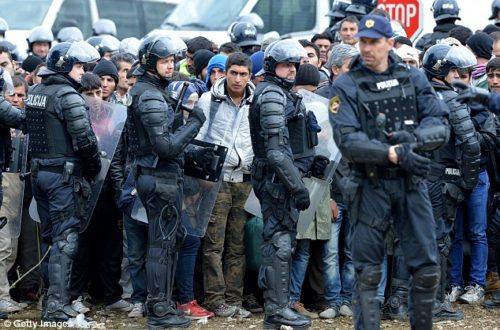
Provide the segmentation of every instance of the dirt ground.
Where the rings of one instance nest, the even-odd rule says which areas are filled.
[[[435,323],[434,328],[439,330],[456,329],[479,329],[500,330],[500,309],[494,310],[486,310],[476,305],[455,305],[456,308],[461,308],[464,312],[465,316],[464,320],[456,322],[450,321]],[[98,306],[94,306],[88,316],[88,318],[96,322],[95,329],[145,329],[145,319],[133,319],[127,318],[126,314],[108,312]],[[200,322],[194,321],[189,329],[215,329],[219,330],[228,329],[262,329],[262,314],[257,314],[248,319],[232,318],[218,318],[210,319],[205,325]],[[39,317],[40,313],[34,305],[33,308],[17,313],[10,315],[8,320],[0,320],[0,329],[43,329],[53,329],[56,327],[45,327],[40,324]],[[335,330],[352,329],[353,327],[351,318],[345,317],[340,317],[332,320],[314,320],[311,329],[326,330]],[[392,321],[382,321],[382,329],[409,329],[409,324],[404,322]]]

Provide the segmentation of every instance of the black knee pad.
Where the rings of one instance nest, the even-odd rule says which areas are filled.
[[[75,258],[77,254],[78,248],[79,238],[79,234],[77,230],[71,228],[66,230],[59,236],[53,239],[56,245],[57,243],[60,250],[71,258]]]
[[[359,290],[364,291],[376,290],[378,287],[381,278],[382,272],[380,265],[371,265],[365,267],[359,272],[357,272],[358,286]]]
[[[273,235],[272,240],[274,246],[276,250],[276,254],[280,260],[286,261],[290,260],[292,253],[292,243],[291,236],[289,232],[278,232]]]
[[[441,274],[440,273],[440,268],[437,266],[428,266],[422,268],[418,270],[413,274],[414,290],[417,292],[426,292],[430,290],[436,289],[439,283]]]

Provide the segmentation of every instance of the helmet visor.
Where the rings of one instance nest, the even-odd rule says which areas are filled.
[[[66,54],[66,56],[75,58],[76,62],[87,63],[95,62],[100,59],[100,55],[98,51],[88,43],[83,41],[79,41],[71,44],[71,45]]]
[[[457,46],[452,46],[446,55],[444,59],[446,61],[455,64],[457,68],[461,68],[462,69],[470,67],[477,65],[477,60],[473,53],[466,47],[462,45]]]

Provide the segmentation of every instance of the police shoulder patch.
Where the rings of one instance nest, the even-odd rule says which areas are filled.
[[[338,112],[340,108],[340,98],[339,96],[335,96],[331,98],[329,102],[329,111],[334,114],[338,113]]]

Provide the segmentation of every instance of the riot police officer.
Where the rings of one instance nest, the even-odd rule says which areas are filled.
[[[68,43],[64,42],[53,47],[48,56],[47,69],[38,73],[42,78],[42,83],[34,87],[26,101],[26,121],[30,139],[29,150],[31,154],[31,177],[33,193],[36,200],[42,225],[42,236],[47,243],[52,245],[48,263],[49,283],[46,303],[42,311],[42,319],[48,321],[66,321],[76,313],[71,307],[68,291],[72,266],[78,247],[78,235],[80,220],[86,216],[87,203],[90,193],[90,187],[85,179],[91,180],[100,172],[101,164],[96,137],[90,124],[84,100],[76,90],[84,70],[84,64],[98,60],[100,54],[85,42]]]
[[[38,26],[33,28],[30,33],[27,39],[28,45],[28,52],[41,58],[44,62],[47,61],[47,55],[54,39],[53,35],[51,30],[43,26]]]
[[[195,138],[206,118],[201,109],[195,107],[183,125],[182,112],[175,113],[167,101],[165,90],[173,73],[177,48],[172,39],[165,37],[149,37],[144,39],[139,48],[140,67],[136,70],[137,80],[130,92],[132,102],[128,109],[128,119],[127,123],[129,154],[135,159],[136,185],[139,196],[146,209],[149,221],[146,269],[148,294],[146,305],[148,327],[188,327],[191,321],[178,313],[172,298],[172,292],[178,248],[182,243],[184,235],[180,220],[183,192],[182,185],[183,152],[189,142]]]
[[[456,20],[460,20],[459,13],[460,9],[456,0],[435,0],[432,7],[433,15],[436,25],[434,28],[432,33],[428,33],[422,36],[418,41],[415,46],[418,50],[423,50],[435,44],[439,41],[448,37],[449,31],[456,27],[461,26],[456,24],[455,25]]]
[[[330,120],[334,128],[339,130],[341,134],[339,147],[344,158],[352,164],[353,171],[349,182],[345,188],[346,201],[350,204],[350,214],[353,225],[352,256],[357,284],[353,298],[355,328],[360,329],[378,329],[380,325],[379,303],[377,299],[377,289],[382,273],[381,266],[384,255],[384,236],[393,220],[396,232],[401,241],[403,253],[413,279],[412,297],[414,309],[410,311],[410,322],[414,329],[430,329],[432,325],[432,310],[440,275],[437,258],[432,209],[423,178],[428,174],[430,160],[412,150],[418,145],[422,150],[432,150],[445,144],[449,137],[449,131],[442,118],[447,112],[420,71],[402,64],[391,50],[393,45],[391,24],[385,17],[368,15],[361,20],[359,33],[355,36],[360,37],[360,54],[352,60],[349,72],[338,77],[331,89]]]
[[[310,204],[309,193],[302,180],[302,176],[311,171],[315,175],[321,175],[328,162],[324,157],[314,156],[314,143],[318,128],[314,125],[315,117],[305,113],[305,108],[299,97],[291,91],[301,58],[305,56],[304,48],[296,40],[282,40],[271,44],[266,50],[264,57],[265,80],[257,86],[250,109],[249,116],[252,144],[255,157],[252,173],[253,190],[260,201],[264,221],[262,255],[262,263],[259,276],[260,286],[264,289],[265,309],[264,327],[277,329],[284,325],[299,329],[308,328],[311,323],[310,319],[295,312],[289,306],[289,292],[291,255],[295,244],[296,228],[299,212],[308,208]]]
[[[445,291],[447,284],[447,260],[451,246],[450,234],[453,226],[459,203],[464,198],[464,194],[474,188],[478,180],[481,153],[480,145],[467,107],[455,101],[457,94],[451,86],[452,81],[459,79],[459,70],[468,68],[476,64],[476,60],[472,52],[463,46],[450,46],[446,44],[438,44],[429,48],[424,56],[423,67],[430,82],[440,98],[446,103],[450,111],[449,119],[451,128],[450,140],[444,148],[434,151],[431,155],[432,162],[430,175],[427,180],[427,185],[436,223],[436,234],[441,272],[441,279],[434,311],[434,320],[459,320],[463,318],[463,312],[454,310],[449,302],[445,298]],[[399,268],[393,275],[392,283],[410,283],[410,278],[408,272]],[[404,285],[399,285],[389,300],[395,302],[402,299],[395,299],[405,291]],[[403,312],[399,305],[392,302],[389,307],[391,313],[398,311]],[[395,262],[402,268],[406,268],[405,261]],[[408,274],[407,278],[401,278],[400,274]]]
[[[257,30],[255,26],[251,23],[247,22],[239,22],[237,21],[232,24],[229,29],[229,34],[231,41],[241,47],[242,52],[250,56],[257,51],[260,50],[260,44],[257,40]]]

